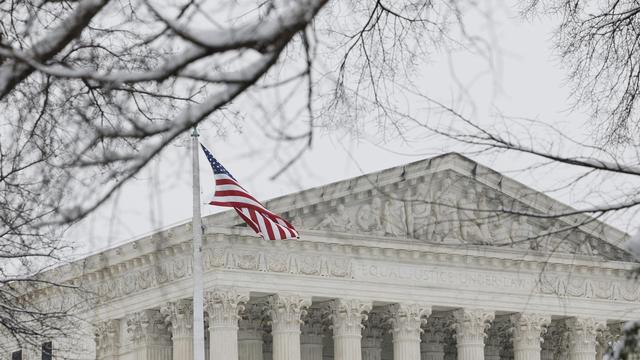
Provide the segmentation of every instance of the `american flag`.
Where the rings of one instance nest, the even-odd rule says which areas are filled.
[[[299,234],[291,224],[277,215],[268,210],[257,200],[244,189],[222,164],[215,159],[205,146],[201,146],[214,172],[215,184],[215,188],[214,199],[208,204],[226,207],[230,207],[234,208],[238,215],[259,235],[265,239],[272,240],[279,240],[299,238]]]

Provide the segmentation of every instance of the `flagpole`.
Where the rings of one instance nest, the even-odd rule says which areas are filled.
[[[205,360],[204,348],[204,317],[203,300],[204,296],[203,285],[202,245],[201,205],[200,200],[199,154],[199,144],[197,128],[195,126],[191,135],[192,139],[193,181],[193,217],[192,222],[193,238],[193,242],[192,246],[193,250],[193,348],[194,360]]]

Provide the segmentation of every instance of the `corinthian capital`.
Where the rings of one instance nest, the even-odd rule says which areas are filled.
[[[428,318],[426,325],[427,326],[423,326],[422,341],[425,343],[441,344],[444,342],[446,334],[450,331],[451,324],[451,320],[443,316],[432,316]]]
[[[577,318],[568,318],[565,323],[568,331],[568,335],[570,345],[590,344],[595,343],[598,333],[606,328],[606,321],[592,318],[575,317]]]
[[[128,335],[132,342],[137,345],[156,343],[160,343],[170,341],[170,334],[167,329],[167,326],[159,310],[155,309],[146,309],[132,314],[128,316],[126,322]]]
[[[494,320],[495,316],[494,312],[481,309],[460,309],[453,312],[454,320],[453,326],[456,332],[456,338],[458,343],[463,342],[484,343],[485,331],[490,327],[490,323]]]
[[[546,328],[551,322],[551,316],[540,314],[521,313],[511,315],[511,330],[513,334],[514,347],[518,349],[533,349],[535,350],[540,348],[540,344],[543,340],[542,337],[547,330]]]
[[[161,313],[164,317],[165,321],[171,324],[171,331],[174,338],[177,337],[192,336],[193,320],[193,305],[191,299],[182,299],[177,301],[168,303],[160,309]]]
[[[382,314],[378,312],[372,312],[368,314],[368,318],[364,323],[364,328],[362,332],[363,339],[367,338],[371,338],[378,339],[381,341],[386,329],[388,328],[387,321],[386,317]]]
[[[395,338],[404,336],[419,337],[421,330],[421,325],[426,322],[426,318],[431,314],[431,307],[423,304],[415,304],[397,303],[388,306],[390,316],[389,321],[392,327],[391,330]]]
[[[298,331],[300,330],[301,318],[306,312],[306,308],[311,305],[311,300],[308,298],[295,295],[287,295],[277,294],[269,297],[268,302],[268,311],[271,317],[272,324],[272,328],[274,332],[291,330]]]
[[[250,299],[247,293],[239,293],[236,289],[228,288],[226,289],[215,289],[207,292],[205,296],[205,309],[209,316],[209,322],[210,326],[224,326],[237,327],[240,316],[237,314],[245,309],[243,305]]]
[[[112,319],[97,323],[94,328],[95,332],[96,352],[98,357],[101,357],[111,355],[116,355],[118,351],[120,334],[120,320],[116,319]]]
[[[323,322],[323,313],[322,309],[318,308],[309,309],[306,314],[302,317],[303,323],[301,329],[303,336],[307,335],[312,336],[323,336],[325,329]]]
[[[512,326],[514,341],[523,345],[523,346],[538,347],[542,341],[542,337],[546,331],[546,327],[550,324],[552,318],[548,315],[527,313],[520,313],[511,315],[510,319]]]
[[[366,313],[371,311],[372,306],[371,302],[366,302],[355,299],[336,299],[330,303],[329,307],[330,311],[330,315],[333,325],[332,324],[334,336],[353,335],[361,335],[361,331],[363,327],[362,321],[366,321],[367,317]]]
[[[257,332],[262,333],[264,324],[264,304],[258,303],[250,304],[246,306],[241,316],[239,323],[239,327],[241,331],[253,331]]]

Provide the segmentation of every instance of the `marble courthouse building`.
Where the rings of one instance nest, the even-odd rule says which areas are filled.
[[[593,360],[601,357],[606,345],[616,340],[622,321],[640,318],[640,287],[628,276],[635,263],[621,247],[628,235],[582,214],[557,218],[546,215],[571,211],[569,207],[458,154],[444,155],[273,199],[265,205],[293,222],[302,234],[299,240],[269,242],[255,236],[232,211],[204,218],[204,265],[206,349],[208,360],[509,360]],[[51,271],[49,277],[88,289],[78,312],[78,336],[73,339],[52,339],[54,356],[106,360],[192,360],[191,225],[185,223]],[[55,309],[80,300],[57,288],[42,288],[25,295]],[[40,359],[38,349],[17,346],[5,335],[2,358]]]

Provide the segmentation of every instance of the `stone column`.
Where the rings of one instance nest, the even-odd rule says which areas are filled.
[[[454,326],[455,319],[452,312],[447,312],[444,317],[447,322],[448,326],[445,330],[444,335],[444,360],[457,360],[457,345]]]
[[[362,331],[362,360],[382,360],[382,346],[384,331],[383,327],[385,323],[385,319],[378,313],[370,313]]]
[[[161,308],[161,312],[164,317],[166,322],[170,323],[170,328],[172,336],[173,348],[173,359],[183,359],[188,360],[193,359],[193,305],[191,299],[183,299],[175,302],[171,302]]]
[[[265,332],[263,336],[263,360],[271,360],[273,359],[272,352],[272,337],[270,331],[269,333]]]
[[[366,302],[354,299],[338,299],[331,302],[330,306],[331,318],[333,325],[334,355],[334,360],[362,360],[361,339],[363,326],[362,321],[367,319],[365,313],[370,311],[372,306],[370,302]]]
[[[383,335],[382,346],[381,359],[384,360],[393,360],[393,338],[392,334],[388,331],[384,331],[386,332]]]
[[[453,312],[454,318],[454,327],[456,331],[457,355],[457,360],[484,360],[484,344],[485,330],[490,326],[490,322],[494,319],[494,312],[480,309],[465,309],[457,310]]]
[[[511,336],[511,326],[510,319],[499,318],[495,318],[487,332],[487,337],[485,341],[485,355],[484,360],[501,360],[501,352],[503,352],[505,345],[509,345],[512,341]]]
[[[541,347],[542,337],[546,331],[546,326],[550,325],[551,319],[549,315],[525,313],[520,313],[510,316],[512,326],[514,353],[514,360],[541,360]]]
[[[304,322],[301,328],[301,356],[302,360],[323,360],[323,354],[324,327],[322,323],[322,313],[321,309],[310,309],[306,316],[304,318]]]
[[[147,309],[128,316],[126,323],[127,327],[127,332],[134,346],[136,355],[136,360],[172,360],[172,349],[171,336],[163,317],[158,309]]]
[[[243,303],[246,303],[249,299],[248,294],[240,293],[233,289],[215,289],[206,293],[205,298],[205,309],[208,313],[209,321],[210,360],[238,360],[238,321],[240,317],[238,313],[244,309]]]
[[[423,304],[417,304],[397,303],[389,306],[391,329],[393,338],[394,360],[420,360],[421,355],[420,346],[421,325],[426,322],[425,317],[429,316],[431,312],[431,307]]]
[[[242,360],[263,360],[263,311],[264,305],[260,304],[250,304],[247,308],[239,321],[238,343],[239,359]]]
[[[325,335],[323,341],[323,360],[334,360],[334,344],[333,340],[332,331],[331,329],[325,329]]]
[[[564,319],[552,321],[547,328],[547,332],[544,334],[543,339],[541,355],[541,360],[549,360],[568,359],[568,331],[566,327],[566,322]]]
[[[421,360],[444,360],[445,337],[448,332],[450,325],[445,318],[438,316],[430,316],[427,323],[423,328],[421,348]]]
[[[96,360],[117,360],[119,357],[120,335],[120,320],[116,319],[112,319],[97,323],[95,326]]]
[[[599,330],[603,330],[606,326],[606,322],[592,318],[571,318],[566,320],[566,324],[568,332],[569,348],[569,360],[591,360],[595,359],[596,353],[596,337]]]
[[[301,356],[300,339],[300,333],[301,317],[306,310],[304,309],[312,304],[310,299],[301,297],[296,295],[285,295],[277,294],[269,297],[269,312],[271,316],[272,333],[272,354],[273,360],[300,360]]]

